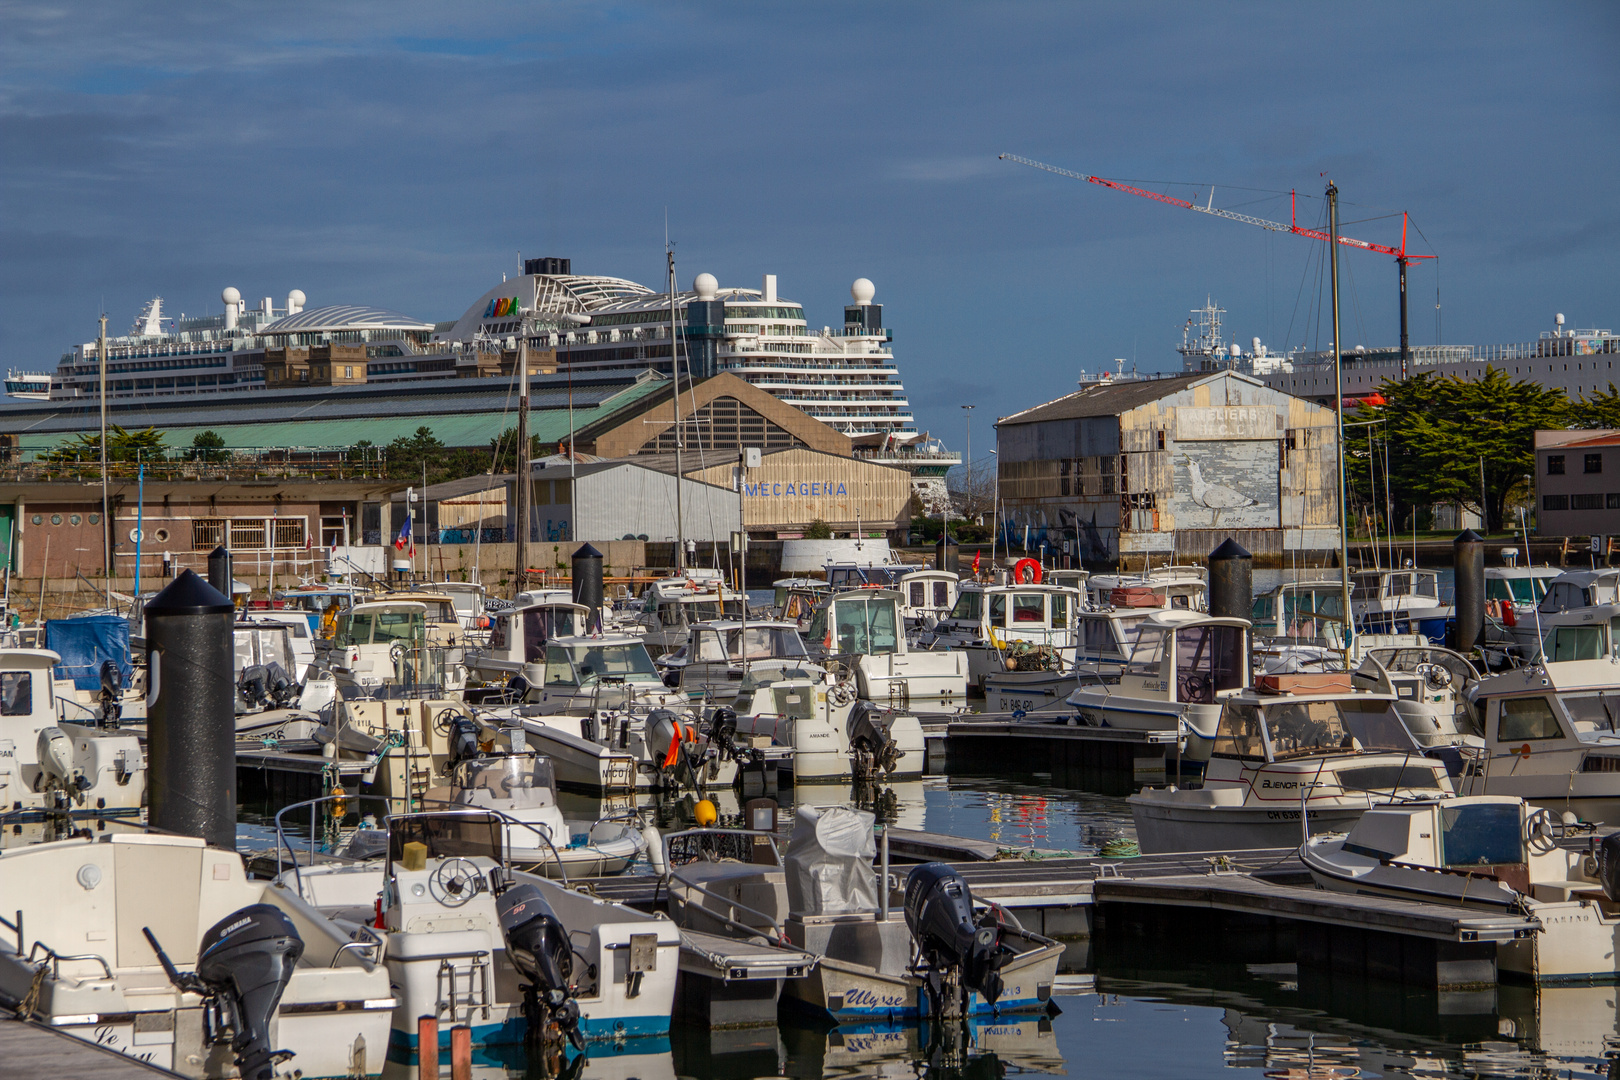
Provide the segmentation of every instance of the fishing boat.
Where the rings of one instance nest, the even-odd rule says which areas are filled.
[[[1497,970],[1541,983],[1614,982],[1620,975],[1620,837],[1611,835],[1600,844],[1588,828],[1581,846],[1563,842],[1572,831],[1554,811],[1536,808],[1516,797],[1493,794],[1370,808],[1346,833],[1310,836],[1300,848],[1300,857],[1319,886],[1328,890],[1524,915],[1530,926],[1514,940],[1497,946]]]
[[[1014,670],[993,671],[984,678],[985,709],[995,712],[1071,711],[1066,698],[1083,684],[1092,685],[1118,683],[1135,647],[1138,632],[1145,621],[1159,609],[1092,607],[1084,606],[1075,615],[1076,656],[1072,667],[1061,666],[1049,651],[1034,650],[1012,658]]]
[[[947,648],[940,639],[922,640],[916,648],[908,643],[902,624],[903,593],[884,587],[837,592],[823,600],[813,612],[807,634],[811,658],[829,668],[852,673],[860,698],[899,709],[924,702],[939,706],[961,704],[966,698],[971,660],[965,653]]]
[[[694,623],[742,618],[746,597],[727,586],[719,571],[693,568],[680,577],[663,578],[651,583],[643,594],[637,621],[639,630],[646,638],[647,648],[658,656],[684,645],[689,627]]]
[[[1049,664],[1061,667],[1073,666],[1076,646],[1076,616],[1081,594],[1070,588],[1045,585],[985,585],[964,582],[951,613],[918,639],[924,649],[960,652],[967,657],[967,676],[970,687],[982,693],[987,677],[994,672],[1009,670],[1006,662],[1010,650],[1049,652]]]
[[[337,616],[332,640],[331,665],[340,692],[347,696],[387,696],[400,693],[416,694],[429,689],[456,693],[465,687],[467,671],[463,664],[452,659],[448,647],[433,645],[429,635],[429,605],[420,600],[390,600],[361,602]]]
[[[471,672],[479,678],[499,683],[507,682],[517,675],[532,685],[544,683],[545,645],[554,638],[585,634],[588,609],[567,598],[530,599],[514,607],[498,611],[491,615],[487,644],[467,651],[466,662]]]
[[[956,573],[947,570],[921,569],[907,571],[896,578],[893,588],[902,595],[901,614],[908,631],[927,630],[948,614],[954,606],[960,589],[960,579]]]
[[[1389,802],[1449,795],[1454,791],[1444,763],[1418,753],[1395,708],[1393,695],[1350,692],[1348,676],[1292,676],[1293,691],[1244,690],[1225,698],[1200,787],[1146,788],[1128,799],[1142,852],[1225,851],[1297,844],[1302,808],[1308,813],[1313,830],[1346,829],[1370,807]]]
[[[729,701],[735,695],[747,669],[753,667],[799,667],[809,663],[808,651],[795,623],[767,621],[742,623],[728,620],[694,624],[689,628],[686,644],[656,660],[666,684],[681,689],[689,695]]]
[[[736,735],[747,740],[767,740],[769,748],[786,751],[777,766],[797,783],[881,779],[885,782],[922,777],[926,764],[926,749],[921,724],[915,716],[884,708],[858,697],[850,682],[836,680],[822,669],[807,665],[801,668],[755,667],[744,676],[729,711],[734,714]]]

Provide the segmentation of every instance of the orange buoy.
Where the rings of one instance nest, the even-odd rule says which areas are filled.
[[[1041,564],[1034,558],[1025,558],[1018,561],[1014,566],[1013,578],[1016,584],[1039,584],[1042,580],[1043,574]]]

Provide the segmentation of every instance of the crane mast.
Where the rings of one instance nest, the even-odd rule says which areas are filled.
[[[1399,272],[1400,310],[1400,353],[1402,377],[1406,377],[1409,358],[1407,291],[1407,267],[1411,261],[1438,258],[1433,255],[1412,255],[1407,252],[1407,215],[1403,212],[1401,244],[1398,248],[1302,227],[1297,223],[1297,194],[1291,191],[1291,220],[1288,224],[1213,207],[1213,185],[1203,206],[1194,201],[1143,189],[1115,180],[1081,173],[1004,152],[999,158],[1056,174],[1088,182],[1169,205],[1262,228],[1274,232],[1282,232],[1393,256],[1396,260]]]

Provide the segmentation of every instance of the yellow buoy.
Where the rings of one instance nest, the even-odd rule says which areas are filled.
[[[698,802],[694,809],[694,817],[698,826],[705,827],[713,825],[717,819],[717,810],[712,801],[705,799]]]

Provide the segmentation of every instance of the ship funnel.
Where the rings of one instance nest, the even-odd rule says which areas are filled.
[[[767,303],[775,303],[777,300],[777,279],[776,275],[769,275],[764,275],[763,284],[763,300]]]

